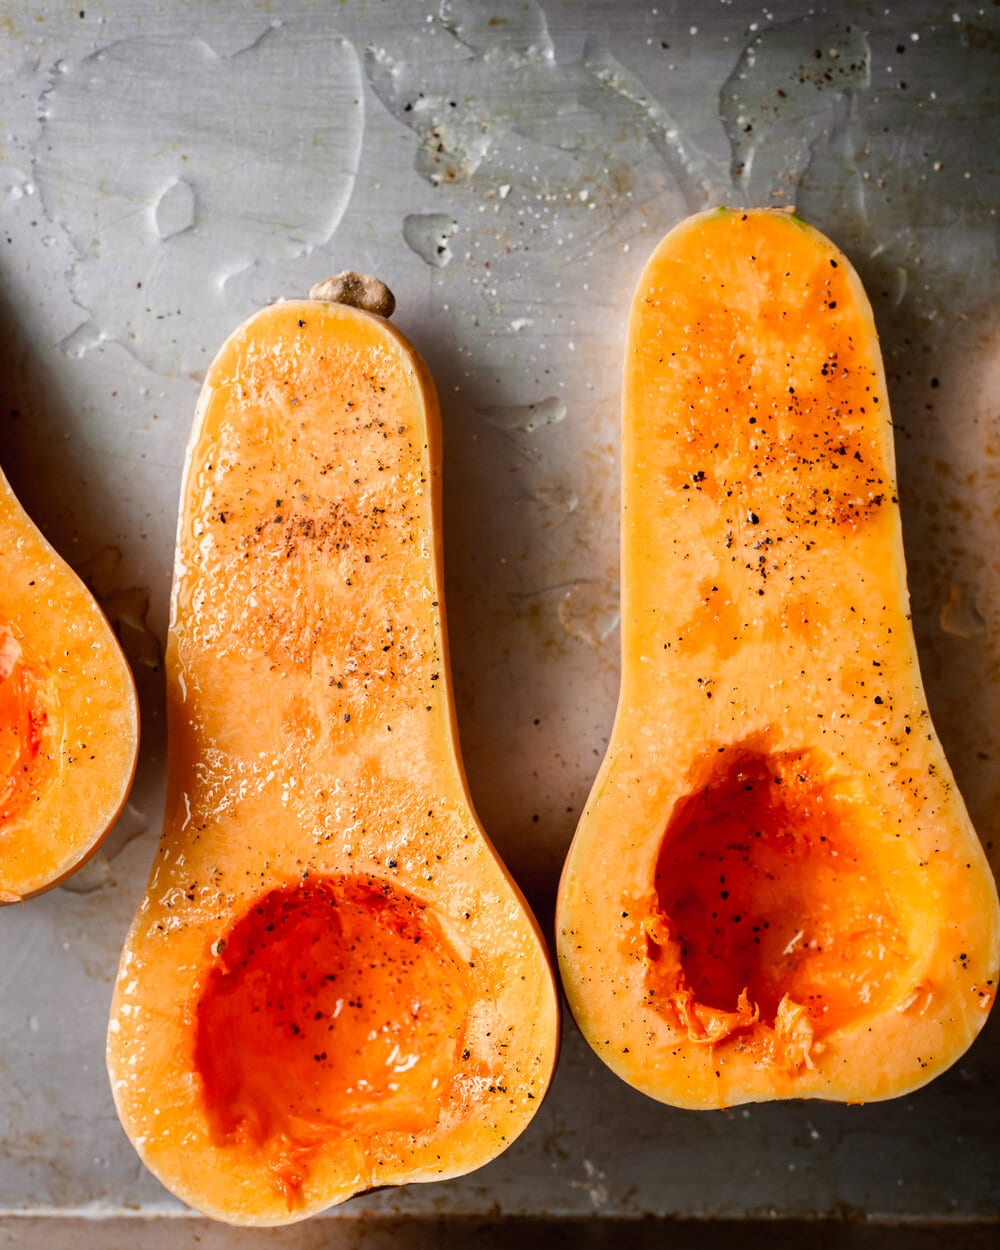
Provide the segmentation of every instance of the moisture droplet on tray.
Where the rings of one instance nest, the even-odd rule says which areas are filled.
[[[564,400],[557,396],[550,396],[535,403],[523,405],[490,407],[482,409],[480,414],[487,423],[505,432],[533,433],[540,428],[556,424],[564,420],[567,414],[567,407]]]
[[[455,235],[458,229],[458,223],[452,218],[443,214],[409,214],[404,218],[402,230],[404,239],[410,248],[428,264],[437,268],[445,266],[451,259],[450,239]]]
[[[155,229],[161,239],[166,240],[187,230],[194,224],[196,216],[196,193],[190,183],[183,179],[174,179],[163,192],[153,210],[153,218]]]
[[[560,622],[570,636],[593,646],[599,646],[615,631],[620,619],[619,604],[613,586],[604,583],[581,581],[572,586],[564,595],[559,605],[558,614]]]

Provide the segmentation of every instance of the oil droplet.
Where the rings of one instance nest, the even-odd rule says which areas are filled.
[[[431,16],[408,39],[405,55],[391,46],[368,47],[364,65],[372,90],[392,115],[416,136],[415,170],[432,185],[478,183],[482,194],[477,210],[500,217],[504,228],[515,231],[521,247],[507,249],[512,267],[530,239],[539,248],[560,247],[567,259],[590,257],[591,243],[612,227],[618,239],[645,229],[649,223],[636,207],[652,195],[663,197],[665,164],[689,210],[719,201],[729,193],[723,154],[706,155],[685,136],[702,125],[689,117],[687,105],[669,109],[603,47],[596,36],[587,38],[578,58],[557,59],[542,7],[534,0],[497,0],[488,7],[442,0],[438,17]],[[468,262],[482,243],[481,230],[469,228]],[[498,276],[503,258],[490,275]]]
[[[96,853],[80,868],[61,885],[63,889],[75,894],[85,895],[106,887],[114,882],[110,863],[102,849]]]
[[[353,45],[335,34],[292,23],[265,26],[257,39],[224,56],[200,39],[188,37],[133,38],[117,41],[73,63],[69,71],[55,76],[39,103],[41,134],[35,146],[34,174],[48,219],[64,228],[77,255],[68,273],[73,299],[89,314],[86,322],[63,343],[64,350],[81,355],[103,342],[114,341],[153,370],[201,376],[217,343],[262,302],[306,288],[310,252],[329,241],[342,218],[355,186],[364,125],[361,65]],[[305,99],[310,123],[302,124]]]
[[[557,396],[551,396],[537,402],[525,405],[489,407],[481,410],[480,414],[487,423],[507,433],[513,432],[532,433],[541,428],[562,422],[567,414],[567,407],[564,400]]]
[[[374,91],[394,116],[417,133],[421,140],[415,164],[417,171],[433,185],[465,182],[476,173],[499,136],[511,128],[513,118],[549,79],[555,66],[554,49],[543,13],[537,3],[498,3],[488,8],[455,0],[442,0],[439,19],[430,19],[432,36],[445,30],[466,59],[442,58],[438,49],[428,47],[426,57],[415,53],[403,60],[383,48],[368,48],[365,68]],[[484,72],[484,62],[492,72]]]
[[[156,671],[160,669],[162,657],[160,642],[149,627],[147,619],[150,601],[149,591],[140,587],[129,587],[114,590],[100,597],[103,609],[113,625],[133,667],[140,666]]]
[[[196,213],[196,195],[194,189],[188,181],[179,178],[172,181],[163,192],[153,210],[154,227],[160,238],[164,240],[171,238],[189,229],[194,225]]]
[[[553,512],[569,514],[575,512],[579,504],[579,497],[576,492],[566,485],[559,483],[539,487],[534,493],[535,500],[544,507]]]
[[[949,588],[948,596],[939,613],[939,625],[943,632],[951,636],[967,640],[984,635],[987,631],[987,622],[977,602],[979,587],[965,583],[952,583]]]
[[[858,26],[804,18],[769,27],[753,36],[720,92],[720,116],[731,146],[733,183],[743,188],[750,203],[764,203],[783,196],[791,203],[799,180],[808,165],[815,145],[834,136],[843,119],[837,114],[836,103],[869,86],[871,54],[867,39]]]
[[[570,1187],[584,1191],[587,1195],[594,1209],[598,1210],[609,1201],[609,1189],[606,1183],[606,1174],[595,1166],[592,1160],[585,1158],[583,1162],[584,1180],[570,1180]]]
[[[612,586],[604,582],[581,581],[572,586],[564,595],[559,605],[558,612],[560,623],[571,637],[594,646],[600,646],[617,628],[620,618],[618,597]]]
[[[631,122],[632,127],[658,151],[674,178],[688,209],[692,212],[725,198],[719,175],[713,163],[690,142],[686,129],[666,106],[649,92],[638,78],[605,49],[588,46],[584,64],[608,98],[604,102],[594,94],[586,94],[587,102],[607,112],[610,117],[618,116]]]
[[[404,239],[411,249],[428,264],[437,268],[445,266],[452,258],[450,240],[458,230],[458,223],[452,218],[443,214],[410,214],[404,218],[402,231]]]

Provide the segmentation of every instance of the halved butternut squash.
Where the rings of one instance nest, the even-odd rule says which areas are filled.
[[[573,1014],[594,1049],[623,1079],[655,1098],[683,1107],[707,1108],[796,1096],[853,1101],[884,1099],[916,1088],[951,1064],[975,1038],[996,995],[999,925],[995,883],[930,722],[909,617],[888,400],[872,312],[852,265],[829,241],[788,212],[721,209],[689,218],[660,243],[642,276],[631,309],[625,369],[622,459],[622,681],[613,735],[564,867],[557,918],[559,964]]]
[[[460,761],[445,642],[439,520],[439,416],[432,381],[412,346],[380,316],[324,298],[285,302],[260,312],[232,335],[208,371],[191,439],[183,488],[168,646],[168,794],[163,836],[147,889],[124,949],[110,1020],[108,1064],[120,1118],[146,1164],[174,1193],[210,1216],[232,1223],[266,1225],[295,1221],[367,1188],[460,1175],[498,1155],[527,1126],[547,1089],[557,1051],[558,1017],[553,975],[536,924],[473,814]]]
[[[122,651],[98,604],[76,573],[58,555],[21,507],[4,475],[0,471],[0,904],[16,902],[56,885],[76,869],[97,849],[125,802],[134,773],[138,742],[138,711],[134,681]]]

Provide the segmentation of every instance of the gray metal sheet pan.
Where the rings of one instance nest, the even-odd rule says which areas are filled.
[[[655,241],[687,213],[715,203],[790,204],[848,251],[873,297],[893,404],[914,619],[932,712],[983,840],[1000,857],[1000,602],[996,307],[998,9],[966,0],[578,3],[556,0],[195,3],[182,0],[1,0],[0,22],[0,458],[17,492],[61,552],[86,576],[122,635],[140,686],[145,734],[135,792],[102,852],[66,885],[0,919],[0,1244],[126,1244],[139,1224],[146,1245],[196,1225],[140,1165],[116,1120],[102,1062],[106,1016],[120,946],[152,860],[161,809],[164,740],[161,660],[181,463],[200,378],[220,341],[250,311],[346,266],[379,272],[397,292],[397,322],[428,359],[441,395],[445,436],[445,538],[450,629],[462,739],[472,792],[484,823],[547,926],[561,863],[612,722],[617,688],[617,430],[624,323],[631,290]],[[521,1219],[527,1241],[557,1229],[639,1245],[656,1216],[687,1227],[795,1228],[817,1218],[927,1230],[971,1237],[1000,1219],[1000,1021],[994,1019],[968,1056],[925,1091],[868,1108],[796,1103],[697,1114],[658,1106],[619,1083],[592,1055],[569,1024],[554,1089],[528,1132],[497,1162],[461,1180],[368,1195],[271,1244],[313,1246],[361,1227],[372,1244],[440,1244],[446,1224],[478,1238]],[[228,1245],[224,1231],[202,1229],[208,1244]]]

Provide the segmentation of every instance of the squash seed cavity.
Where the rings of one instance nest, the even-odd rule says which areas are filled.
[[[369,1139],[371,1150],[391,1152],[409,1137],[433,1129],[461,1093],[461,1081],[469,1076],[469,1021],[473,1003],[483,993],[467,963],[459,958],[428,905],[380,878],[347,876],[306,879],[264,894],[213,947],[214,958],[197,1000],[194,1055],[210,1131],[215,1142],[266,1155],[274,1184],[294,1210],[318,1155]]]
[[[838,799],[821,763],[810,750],[775,752],[750,745],[727,749],[702,784],[675,804],[657,857],[653,911],[645,925],[647,993],[651,1004],[696,1041],[714,1042],[751,1028],[783,1043],[782,1055],[796,1067],[806,1062],[824,1034],[893,1006],[911,960],[904,925],[881,878],[881,869],[850,824],[848,805]]]
[[[38,800],[53,776],[51,753],[45,747],[54,737],[55,699],[50,680],[43,666],[31,656],[24,642],[10,622],[0,613],[0,838],[28,803]]]

